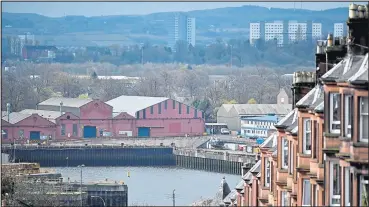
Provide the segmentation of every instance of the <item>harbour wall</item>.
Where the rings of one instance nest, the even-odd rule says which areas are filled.
[[[25,147],[13,149],[11,147],[3,148],[3,152],[9,154],[9,160],[12,161],[15,153],[15,162],[35,162],[44,167],[75,167],[79,165],[92,166],[151,166],[155,167],[172,166],[176,166],[184,168],[231,174],[241,174],[245,164],[249,164],[254,163],[253,159],[254,155],[236,155],[225,152],[222,154],[214,152],[209,152],[201,150],[187,149],[176,149],[172,147],[142,147],[120,146],[88,146],[80,147],[52,146],[42,147],[38,146],[36,147]]]

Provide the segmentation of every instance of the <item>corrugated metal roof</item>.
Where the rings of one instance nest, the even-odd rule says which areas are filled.
[[[124,95],[108,101],[106,103],[112,106],[113,108],[113,112],[126,112],[131,115],[135,117],[137,111],[144,109],[148,107],[164,101],[169,99],[165,97],[156,97],[136,96],[124,96]]]
[[[60,106],[61,101],[63,104],[63,106],[68,107],[78,108],[92,101],[92,99],[87,99],[73,98],[55,97],[54,97],[37,104],[40,105],[58,106]]]
[[[9,123],[14,124],[15,124],[31,116],[33,114],[25,114],[17,112],[13,112],[9,114]],[[7,115],[1,118],[4,119],[2,120],[8,121],[8,117]]]
[[[222,104],[221,108],[222,107],[227,111],[225,112],[229,112],[232,108],[232,106],[233,108],[235,104]]]
[[[56,119],[61,116],[60,112],[56,111],[40,110],[26,109],[21,111],[18,113],[29,114],[37,114],[42,117],[49,120],[50,121],[54,123],[55,123],[55,119]]]
[[[292,109],[292,105],[290,104],[234,104],[234,108],[235,108],[239,115],[265,115],[269,114],[284,115],[289,113]]]
[[[277,122],[278,120],[278,116],[267,115],[265,116],[250,117],[242,118],[244,120],[262,121]]]

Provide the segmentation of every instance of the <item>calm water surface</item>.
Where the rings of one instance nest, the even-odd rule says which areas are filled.
[[[225,176],[227,181],[231,188],[234,188],[240,180],[241,176],[207,172],[184,169],[176,168],[164,168],[142,167],[83,167],[83,182],[98,181],[107,179],[115,181],[124,181],[128,186],[128,204],[146,205],[163,205],[172,206],[172,195],[173,189],[175,189],[176,195],[176,205],[189,205],[193,202],[197,201],[202,198],[213,198],[218,190],[222,177]],[[61,173],[65,181],[69,177],[73,181],[80,181],[80,169],[71,167],[61,167],[59,168],[51,168]],[[130,173],[130,177],[126,176],[129,171]]]

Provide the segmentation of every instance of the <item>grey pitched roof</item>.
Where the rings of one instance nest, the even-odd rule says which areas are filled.
[[[55,119],[56,119],[61,116],[60,112],[56,111],[40,110],[26,109],[21,111],[18,113],[27,114],[37,114],[42,117],[49,120],[50,121],[54,123],[55,123]]]
[[[324,101],[322,102],[317,106],[316,106],[314,110],[318,112],[323,112],[324,110]]]
[[[9,114],[9,123],[14,124],[15,124],[31,116],[33,114],[25,114],[17,112],[13,112]],[[2,120],[8,121],[8,115],[5,116],[1,118],[4,119]]]
[[[315,108],[323,99],[324,101],[324,90],[322,85],[318,84],[311,90],[302,98],[296,103],[297,108],[298,107],[301,106]]]
[[[296,123],[297,121],[297,117],[298,109],[296,108],[289,113],[275,125],[278,126],[286,126],[288,128],[293,124],[298,124]]]
[[[278,136],[277,135],[277,133],[272,133],[260,146],[260,148],[269,148],[273,146],[273,141],[274,137]]]
[[[237,201],[237,192],[234,188],[223,200],[224,203],[228,204],[232,203],[232,201],[233,199],[235,204]]]
[[[366,73],[367,75],[368,67],[368,52],[365,56],[363,55],[349,55],[346,57],[329,71],[323,75],[321,79],[324,81],[331,81],[344,82],[348,81],[351,82],[358,81],[362,81],[367,82],[368,80],[368,76],[364,74]]]
[[[113,108],[113,112],[126,112],[131,115],[135,117],[136,116],[136,112],[156,104],[162,102],[166,100],[168,100],[168,98],[164,97],[156,97],[136,96],[124,96],[124,95],[108,101],[106,103],[112,106]]]
[[[242,178],[243,180],[248,181],[252,178],[252,172],[251,174],[250,169]]]
[[[298,126],[295,126],[291,131],[292,134],[297,134],[298,132]]]
[[[233,105],[233,106],[239,115],[264,115],[269,114],[284,115],[291,111],[292,105],[290,104],[228,104],[223,108],[227,108],[231,107],[229,105]],[[225,104],[221,105],[224,106]]]
[[[261,169],[261,160],[259,160],[254,166],[254,167],[250,169],[251,173],[259,173]]]
[[[92,99],[88,99],[72,98],[57,97],[53,97],[53,98],[48,99],[38,104],[39,105],[59,106],[62,101],[64,107],[69,107],[78,108],[92,101]]]
[[[1,116],[3,117],[7,115],[7,111],[1,111]]]
[[[237,185],[235,188],[237,190],[241,190],[245,187],[244,186],[245,181],[243,180],[241,180]]]

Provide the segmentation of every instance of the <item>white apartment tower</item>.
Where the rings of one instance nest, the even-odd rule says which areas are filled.
[[[254,44],[256,40],[260,39],[264,39],[265,41],[276,40],[277,46],[281,46],[298,41],[307,40],[311,39],[313,41],[321,38],[322,34],[322,24],[320,23],[307,22],[289,21],[273,21],[275,22],[270,22],[250,23],[250,44]]]
[[[190,44],[195,47],[196,39],[196,19],[192,17],[188,17],[188,16],[182,13],[176,13],[169,23],[169,40],[168,45],[175,53],[175,47],[177,42],[180,41],[186,41],[189,46]]]
[[[335,23],[334,26],[334,37],[341,37],[345,36],[345,24],[343,23]]]

